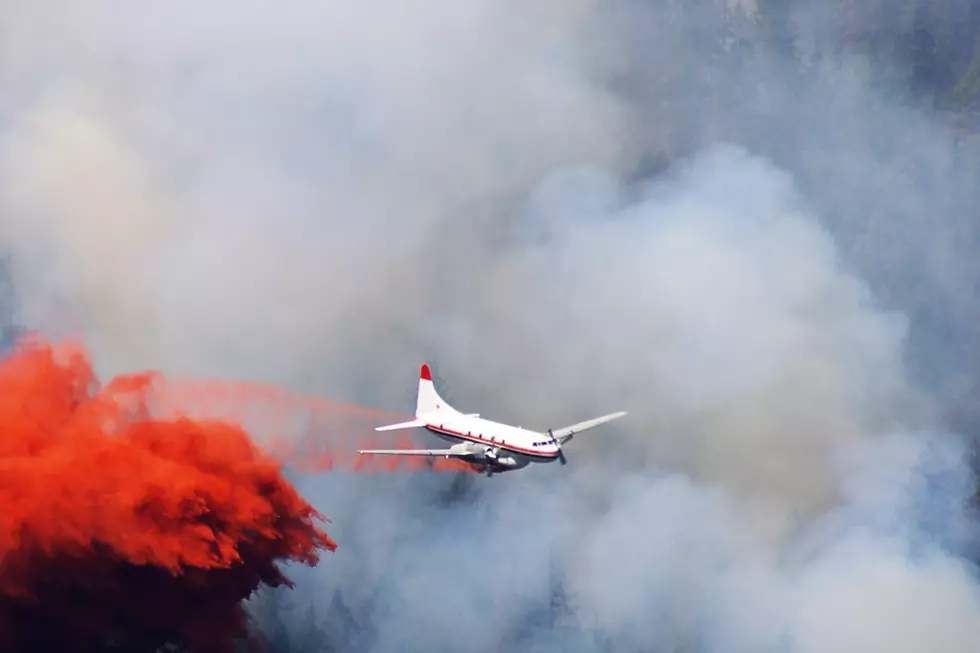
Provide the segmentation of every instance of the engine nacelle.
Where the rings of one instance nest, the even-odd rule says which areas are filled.
[[[445,457],[448,458],[451,456],[470,455],[477,453],[469,443],[464,443],[453,444],[449,449],[449,454]]]
[[[508,453],[498,454],[491,458],[486,458],[486,463],[493,466],[497,471],[506,471],[519,469],[528,465],[528,461],[522,457],[513,456]]]
[[[454,444],[450,447],[446,458],[452,457],[459,457],[466,461],[478,466],[487,466],[498,472],[508,471],[526,467],[529,461],[506,451],[501,451],[497,448],[466,442]]]

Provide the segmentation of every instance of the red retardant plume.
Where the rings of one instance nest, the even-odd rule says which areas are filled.
[[[232,652],[234,641],[246,635],[248,621],[242,603],[262,582],[275,586],[291,584],[276,565],[289,561],[315,565],[321,549],[335,550],[336,545],[315,522],[323,519],[282,476],[280,463],[256,447],[242,426],[214,420],[150,419],[146,397],[157,375],[123,376],[100,388],[89,359],[81,348],[37,342],[22,345],[0,365],[0,567],[0,647],[5,651],[154,651],[167,642],[195,651]]]
[[[358,455],[357,450],[384,448],[431,448],[433,443],[422,438],[421,429],[406,431],[376,432],[374,427],[413,419],[413,415],[345,403],[328,398],[298,394],[275,386],[231,380],[164,378],[158,376],[153,379],[153,413],[171,416],[179,414],[199,418],[213,418],[247,425],[249,433],[271,453],[298,471],[308,473],[340,472],[371,473],[439,472],[474,473],[481,471],[481,467],[458,460],[439,457]]]

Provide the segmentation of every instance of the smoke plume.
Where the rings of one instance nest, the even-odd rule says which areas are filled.
[[[587,625],[622,650],[671,648],[675,650],[974,650],[980,641],[970,551],[975,545],[967,436],[976,430],[975,381],[977,145],[955,138],[939,113],[903,95],[898,64],[875,67],[843,37],[873,24],[897,38],[908,13],[885,8],[845,27],[825,2],[788,2],[778,43],[758,1],[475,2],[461,3],[293,3],[287,11],[264,1],[199,5],[175,1],[151,10],[106,3],[37,2],[2,23],[0,37],[0,231],[16,294],[16,322],[55,333],[65,309],[75,316],[103,376],[147,367],[180,377],[237,379],[393,413],[412,412],[419,362],[431,362],[442,394],[459,409],[542,430],[617,409],[631,415],[570,442],[567,467],[537,465],[500,476],[358,473],[345,462],[294,481],[331,520],[340,548],[313,569],[297,569],[291,623],[299,633],[308,606],[339,645],[368,650],[481,650],[523,642],[569,652]],[[535,616],[554,576],[563,576],[580,626],[570,634]],[[319,427],[338,457],[359,446],[329,410]],[[301,429],[284,446],[306,452]]]

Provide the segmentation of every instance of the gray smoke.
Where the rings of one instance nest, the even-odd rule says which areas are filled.
[[[0,26],[0,79],[9,91],[0,108],[0,229],[18,296],[18,319],[53,332],[62,328],[63,305],[79,319],[104,375],[140,368],[251,379],[398,410],[411,408],[419,362],[433,362],[443,391],[459,408],[541,429],[624,408],[631,416],[570,443],[569,463],[470,481],[469,501],[444,500],[450,477],[334,474],[298,481],[326,516],[341,547],[314,570],[294,569],[296,603],[326,614],[337,589],[356,610],[372,604],[373,650],[484,650],[498,644],[547,598],[551,568],[562,569],[581,619],[603,631],[617,650],[801,651],[973,651],[980,642],[977,587],[966,557],[974,540],[966,445],[946,427],[973,381],[960,347],[978,311],[964,291],[977,278],[971,248],[976,149],[958,148],[933,113],[903,106],[856,57],[832,56],[833,18],[806,6],[794,16],[803,67],[771,47],[737,45],[761,31],[751,14],[727,13],[726,3],[540,2],[330,4],[172,3],[150,11],[107,3],[36,3]],[[582,636],[531,627],[522,641],[565,651]]]

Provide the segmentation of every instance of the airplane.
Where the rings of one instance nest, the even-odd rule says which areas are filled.
[[[562,447],[577,434],[625,416],[627,411],[616,412],[543,433],[483,419],[478,413],[464,414],[448,404],[436,391],[428,364],[422,364],[420,370],[415,420],[377,427],[376,432],[415,428],[424,428],[444,440],[455,444],[447,449],[392,449],[358,450],[359,455],[404,455],[455,458],[485,469],[487,475],[524,468],[530,463],[548,463],[558,460],[563,466],[567,462]]]

